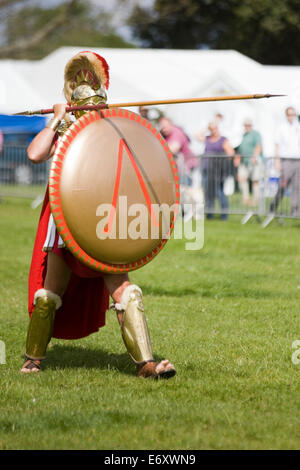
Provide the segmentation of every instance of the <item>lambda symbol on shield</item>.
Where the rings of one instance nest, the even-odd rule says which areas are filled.
[[[153,259],[165,245],[173,229],[176,215],[179,205],[179,180],[176,166],[173,156],[161,135],[147,120],[132,112],[121,109],[111,109],[98,112],[93,111],[85,114],[71,125],[62,138],[57,148],[50,168],[49,189],[50,206],[58,232],[73,255],[85,264],[95,270],[113,273],[118,273],[138,269]],[[136,221],[133,214],[136,207],[141,207],[149,229],[148,235],[138,238],[130,236],[130,228]],[[124,237],[124,226],[129,229]],[[154,229],[156,236],[152,237]]]

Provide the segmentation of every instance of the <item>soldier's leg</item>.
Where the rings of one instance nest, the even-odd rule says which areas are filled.
[[[26,348],[25,352],[26,360],[21,370],[22,373],[36,372],[40,371],[40,361],[45,358],[47,347],[52,336],[53,327],[56,311],[61,305],[61,299],[67,287],[71,273],[69,269],[61,258],[57,255],[50,252],[47,258],[47,272],[43,289],[39,289],[35,294],[34,299],[35,307],[29,322],[26,344]]]
[[[142,293],[141,289],[135,285],[131,285],[127,274],[122,275],[105,275],[104,280],[111,296],[115,302],[114,305],[121,328],[122,337],[127,350],[130,356],[137,366],[137,376],[158,378],[156,377],[168,378],[174,376],[176,372],[173,365],[167,360],[159,362],[155,362],[153,355],[149,332],[143,306]]]
[[[57,295],[62,297],[65,292],[68,285],[71,274],[70,270],[62,258],[55,253],[49,252],[47,258],[47,271],[45,279],[44,288],[51,291]]]

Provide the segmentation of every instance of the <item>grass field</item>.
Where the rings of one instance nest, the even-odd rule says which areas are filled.
[[[177,376],[169,381],[156,381],[136,379],[133,365],[125,352],[114,313],[108,311],[107,326],[89,337],[78,341],[52,341],[42,375],[23,376],[18,372],[22,362],[28,319],[26,310],[27,298],[27,275],[39,210],[30,210],[29,201],[7,200],[0,207],[0,339],[6,343],[6,364],[0,365],[0,449],[296,449],[300,447],[300,366],[292,363],[292,342],[300,338],[300,221],[291,221],[280,227],[276,222],[263,231],[254,219],[244,226],[234,216],[227,223],[216,220],[205,224],[205,246],[198,252],[184,251],[184,241],[172,240],[153,262],[130,276],[143,290],[146,310],[156,357],[168,357],[177,367]]]

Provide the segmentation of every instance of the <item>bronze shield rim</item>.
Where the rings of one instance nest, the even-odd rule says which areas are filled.
[[[149,263],[152,259],[158,255],[168,240],[173,230],[179,206],[179,198],[180,196],[178,171],[172,154],[166,142],[154,126],[144,118],[134,112],[122,109],[114,108],[112,109],[102,110],[100,113],[93,111],[87,113],[75,121],[67,130],[61,139],[54,154],[50,167],[49,186],[49,195],[50,207],[57,230],[64,242],[68,250],[81,262],[92,269],[96,271],[113,274],[118,274],[136,270]],[[87,126],[93,122],[105,118],[112,118],[116,116],[137,121],[156,137],[162,146],[171,165],[176,193],[175,209],[168,236],[166,239],[162,239],[155,249],[142,258],[132,263],[118,264],[103,262],[92,257],[82,249],[74,238],[66,222],[62,209],[60,195],[60,189],[61,173],[65,157],[69,147],[79,133]]]

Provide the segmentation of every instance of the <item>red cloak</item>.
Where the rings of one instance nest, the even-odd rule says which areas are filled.
[[[105,325],[105,313],[108,308],[109,302],[109,294],[106,288],[101,274],[87,267],[74,258],[68,250],[55,247],[54,251],[65,260],[72,272],[70,280],[66,291],[62,299],[62,306],[57,310],[55,318],[53,333],[53,337],[64,339],[76,339],[84,337],[97,331],[101,327]],[[46,238],[50,213],[50,208],[48,192],[48,187],[47,189],[42,209],[35,241],[29,275],[29,314],[31,317],[34,307],[33,303],[35,291],[44,287],[47,263],[47,252],[43,252],[43,246]]]

